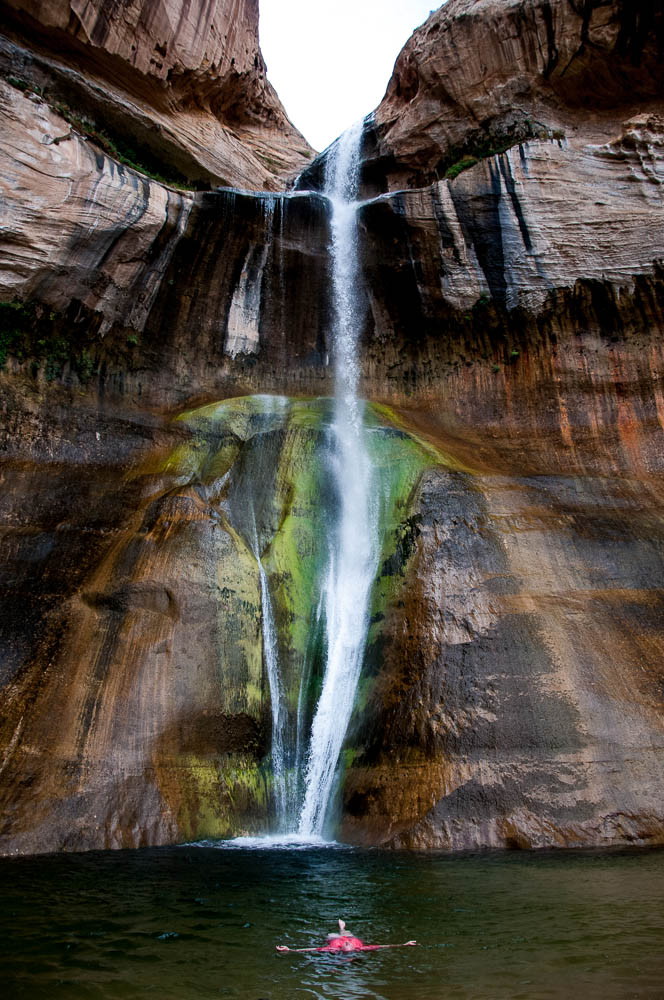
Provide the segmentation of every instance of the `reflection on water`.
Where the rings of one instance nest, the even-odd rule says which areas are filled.
[[[664,977],[664,852],[618,853],[495,854],[468,856],[415,855],[300,846],[300,850],[192,847],[0,860],[0,954],[3,998],[160,998],[164,1000],[332,998],[336,1000],[512,1000],[662,998]],[[419,939],[419,948],[347,956],[277,954],[274,945],[307,946],[320,944],[341,916],[353,933],[373,943]]]

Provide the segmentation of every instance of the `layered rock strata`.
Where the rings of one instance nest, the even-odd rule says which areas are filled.
[[[660,105],[663,82],[664,9],[660,1],[638,0],[634,3],[560,0],[449,0],[415,32],[398,57],[385,97],[375,112],[373,135],[365,169],[367,180],[381,190],[420,185],[439,177],[467,155],[481,155],[547,130],[564,133],[571,142],[578,135],[585,141],[611,141],[617,121]]]
[[[62,2],[36,3],[27,1],[6,4],[5,37],[0,38],[0,73],[47,97],[52,106],[66,106],[70,117],[108,136],[116,145],[156,173],[201,186],[221,184],[247,188],[278,190],[305,165],[313,152],[288,119],[268,79],[258,44],[258,3],[254,0],[232,3],[222,0],[209,4],[132,3],[119,5]]]
[[[196,395],[223,396],[239,384],[253,390],[321,392],[330,390],[327,259],[328,215],[324,198],[303,193],[254,197],[232,191],[204,194],[175,191],[115,162],[69,128],[42,100],[0,83],[0,102],[8,126],[2,137],[6,201],[0,272],[3,296],[46,307],[82,331],[95,370],[121,385],[117,404],[171,406]],[[363,207],[360,218],[366,308],[365,353],[366,394],[401,399],[405,371],[414,371],[413,389],[428,391],[459,359],[483,361],[488,369],[518,345],[521,330],[556,326],[554,311],[565,314],[560,327],[585,329],[589,295],[600,327],[613,334],[634,290],[659,283],[659,263],[664,257],[661,184],[664,174],[664,118],[649,113],[620,125],[612,143],[593,144],[543,138],[524,142],[430,187],[376,197]],[[33,361],[27,344],[22,364],[10,359],[12,369],[26,372]]]
[[[407,469],[376,584],[364,675],[346,750],[339,820],[342,837],[361,843],[458,848],[662,843],[662,587],[664,243],[660,4],[450,1],[408,43],[365,141],[365,202],[359,216],[363,276],[362,394],[377,404],[382,430],[423,459]],[[299,419],[276,427],[271,401],[233,403],[229,426],[171,417],[212,401],[261,394],[320,397],[330,394],[329,214],[324,198],[315,193],[181,192],[117,164],[37,94],[6,83],[1,89],[6,218],[0,264],[2,298],[3,526],[2,851],[127,846],[266,829],[269,797],[267,680],[262,665],[258,570],[227,505],[232,482],[254,483],[270,533],[265,559],[276,600],[283,657],[293,670],[311,595],[298,571],[314,551],[316,509],[300,478],[309,475],[324,404],[289,402]],[[107,37],[114,57],[131,63],[115,13]],[[302,183],[315,186],[326,163],[320,158]],[[251,466],[259,439],[273,459]]]

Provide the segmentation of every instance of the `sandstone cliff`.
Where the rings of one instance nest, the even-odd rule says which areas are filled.
[[[162,2],[112,4],[53,1],[47,3],[12,0],[5,5],[5,38],[0,40],[0,73],[47,98],[52,108],[65,109],[81,130],[87,124],[133,158],[159,174],[199,185],[221,184],[258,189],[281,189],[286,178],[297,174],[313,152],[290,122],[266,76],[266,69],[258,45],[258,0],[185,4]]]
[[[660,4],[450,0],[408,42],[366,138],[360,246],[364,277],[363,394],[374,403],[383,465],[395,475],[360,698],[348,740],[340,819],[342,836],[357,842],[423,847],[544,846],[664,842],[662,661],[664,334],[664,143]],[[238,513],[255,487],[284,663],[316,655],[316,636],[308,626],[315,569],[317,451],[326,407],[313,399],[330,394],[328,208],[318,193],[180,192],[116,163],[34,92],[7,83],[1,89],[6,218],[0,258],[2,305],[3,506],[2,850],[10,851],[144,844],[266,828],[269,704],[263,665],[257,569]],[[115,59],[132,62],[115,12],[105,30]],[[63,26],[54,13],[49,26],[88,47],[75,20]],[[135,71],[159,81],[143,49]],[[325,160],[320,158],[305,179],[315,187]]]
[[[616,122],[644,112],[651,102],[660,107],[664,72],[661,56],[664,39],[664,16],[660,2],[607,3],[603,0],[576,3],[571,0],[450,0],[416,31],[399,56],[385,96],[375,113],[374,147],[368,157],[366,176],[383,189],[419,185],[439,177],[465,157],[486,154],[549,130],[565,134],[566,141],[609,141],[615,137]]]

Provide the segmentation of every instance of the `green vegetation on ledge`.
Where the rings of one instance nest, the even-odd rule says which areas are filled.
[[[462,172],[477,164],[480,161],[475,157],[467,156],[465,157],[448,168],[445,174],[445,179],[449,180],[453,180]]]
[[[562,141],[566,137],[562,130],[552,130],[541,124],[530,119],[526,119],[517,123],[508,131],[501,134],[488,132],[478,133],[461,146],[453,147],[445,158],[438,165],[436,172],[437,176],[449,180],[453,180],[466,170],[474,166],[479,162],[504,153],[521,143],[533,140],[549,140]]]
[[[74,130],[90,139],[107,155],[118,162],[135,170],[160,183],[183,190],[210,190],[211,184],[201,181],[192,181],[171,165],[167,164],[135,139],[130,139],[116,131],[109,130],[109,126],[101,127],[93,118],[77,112],[68,105],[60,101],[51,99],[49,93],[23,79],[8,75],[6,80],[11,86],[27,95],[35,95],[47,103],[52,110],[66,121]],[[65,135],[54,139],[55,145],[65,141],[71,136]]]
[[[86,385],[99,374],[102,364],[109,361],[121,371],[132,367],[138,342],[137,334],[107,335],[102,341],[97,332],[101,316],[85,312],[79,303],[73,303],[66,313],[56,311],[36,301],[15,299],[7,302],[0,302],[0,372],[13,371],[9,366],[10,359],[19,366],[19,371],[36,379],[43,376],[47,382],[67,380],[72,375],[80,385]]]
[[[53,381],[61,376],[66,366],[75,373],[81,383],[87,383],[96,372],[96,363],[89,349],[79,342],[73,343],[62,334],[62,316],[54,311],[49,311],[33,302],[25,303],[19,300],[0,303],[0,370],[5,370],[9,356],[21,363],[30,361],[30,372],[35,377],[42,368],[47,381]]]

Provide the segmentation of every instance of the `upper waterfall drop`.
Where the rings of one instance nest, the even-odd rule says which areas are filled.
[[[341,136],[329,159],[324,192],[331,202],[331,249],[335,391],[334,415],[330,431],[331,471],[337,497],[336,515],[329,532],[327,570],[322,586],[326,639],[326,662],[322,689],[312,723],[305,779],[304,799],[299,820],[299,834],[306,836],[322,835],[334,784],[335,772],[352,712],[364,654],[369,614],[369,599],[378,564],[377,511],[372,501],[373,472],[365,440],[363,401],[358,398],[359,365],[357,351],[362,322],[358,252],[357,200],[364,123],[360,121]]]

